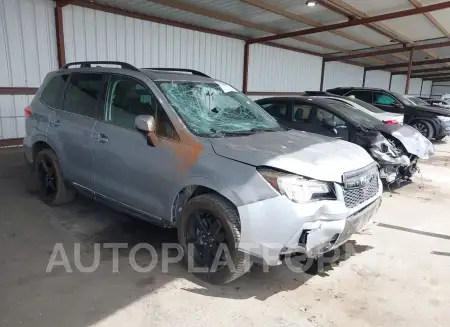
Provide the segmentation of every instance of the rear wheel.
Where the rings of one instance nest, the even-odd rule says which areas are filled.
[[[185,251],[184,260],[189,269],[203,270],[200,272],[193,271],[197,276],[204,280],[214,284],[223,284],[231,282],[247,272],[251,268],[251,263],[248,257],[242,252],[238,251],[238,246],[240,239],[240,222],[237,210],[229,201],[216,194],[203,194],[190,200],[182,210],[180,222],[178,229],[178,238]]]
[[[37,154],[34,161],[34,177],[37,184],[41,200],[49,205],[55,206],[70,202],[75,197],[75,191],[65,185],[58,159],[55,153],[49,149],[44,149]]]
[[[432,125],[429,122],[421,120],[420,120],[413,122],[412,126],[416,129],[424,136],[428,139],[429,139],[430,141],[434,134],[434,130]]]

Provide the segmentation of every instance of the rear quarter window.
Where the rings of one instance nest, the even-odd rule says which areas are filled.
[[[62,109],[62,102],[65,88],[67,80],[69,75],[65,74],[66,75],[59,75],[55,76],[48,82],[43,91],[41,95],[40,100],[45,104],[50,107],[58,109]]]

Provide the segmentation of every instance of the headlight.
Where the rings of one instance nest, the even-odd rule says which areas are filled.
[[[292,174],[282,172],[266,168],[259,168],[258,171],[266,180],[269,184],[277,190],[280,194],[284,195],[293,202],[302,203],[318,200],[323,200],[327,199],[335,201],[336,197],[332,183],[315,180]]]
[[[437,116],[438,119],[444,122],[448,122],[450,121],[450,117],[444,116]]]

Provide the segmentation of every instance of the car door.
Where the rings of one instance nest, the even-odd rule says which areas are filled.
[[[308,121],[309,127],[310,125],[309,131],[315,133],[330,137],[346,140],[349,140],[349,131],[348,124],[343,120],[333,113],[327,109],[317,106],[313,106],[310,113],[310,117]]]
[[[373,94],[373,104],[377,107],[385,111],[390,112],[402,114],[404,114],[404,109],[402,104],[394,97],[386,92],[380,91],[374,91]]]
[[[170,218],[170,207],[167,202],[169,190],[173,190],[175,181],[173,175],[176,170],[175,163],[169,146],[163,146],[165,142],[177,142],[178,137],[172,124],[157,99],[148,87],[140,81],[128,76],[115,74],[110,76],[107,89],[102,118],[94,127],[94,188],[97,195],[119,203],[133,210],[162,220]],[[134,122],[137,115],[152,115],[156,118],[157,129],[156,134],[161,143],[155,145],[149,141],[149,134],[136,130]]]
[[[58,148],[60,153],[59,157],[65,178],[86,189],[92,190],[93,186],[93,154],[92,156],[93,144],[92,134],[98,113],[100,96],[104,85],[104,75],[95,73],[72,73],[69,78],[64,95],[62,110],[56,110],[50,115],[48,137],[58,144]]]

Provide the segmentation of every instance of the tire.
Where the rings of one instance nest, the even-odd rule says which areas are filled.
[[[250,258],[237,249],[240,239],[240,221],[236,207],[226,199],[216,194],[203,194],[189,200],[181,212],[181,216],[178,228],[178,236],[179,242],[184,250],[184,262],[188,267],[194,263],[196,268],[198,266],[195,261],[197,248],[194,247],[199,238],[194,241],[188,238],[191,230],[190,226],[198,221],[199,213],[205,213],[206,216],[215,218],[221,225],[220,230],[224,237],[228,246],[229,253],[229,257],[232,261],[233,265],[226,265],[215,271],[210,271],[210,266],[206,265],[208,272],[193,272],[200,278],[212,284],[226,284],[238,278],[247,272],[251,266]],[[188,244],[190,243],[193,251],[189,251]],[[216,256],[218,252],[214,252],[214,257]],[[223,240],[220,244],[226,244]]]
[[[416,129],[424,136],[429,140],[431,140],[434,134],[434,129],[432,125],[427,121],[422,120],[418,120],[414,122],[413,122],[412,126]]]
[[[57,156],[51,149],[44,149],[37,154],[34,160],[34,169],[33,169],[35,181],[37,182],[39,195],[40,199],[47,204],[51,206],[56,206],[71,202],[75,196],[75,191],[67,186],[63,178],[62,173]],[[50,187],[49,179],[51,179],[52,186]],[[52,188],[52,193],[47,191]],[[43,166],[45,162],[46,168]]]

